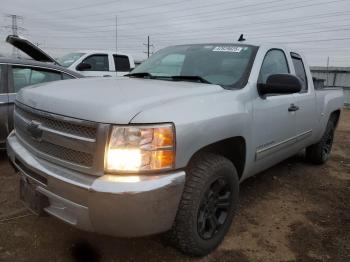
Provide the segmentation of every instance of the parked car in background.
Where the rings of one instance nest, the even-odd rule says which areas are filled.
[[[305,149],[307,159],[314,164],[324,164],[330,156],[334,133],[343,105],[343,90],[334,88],[315,90],[310,70],[304,57],[297,51],[275,44],[215,44],[176,45],[159,51],[132,71],[127,77],[113,78],[98,78],[50,83],[32,88],[23,89],[17,97],[15,109],[15,131],[10,134],[7,140],[7,150],[9,157],[22,178],[20,186],[21,197],[30,208],[38,213],[46,212],[71,225],[86,230],[122,237],[135,237],[167,232],[171,243],[187,254],[197,256],[208,254],[219,245],[228,231],[239,202],[239,188],[242,181]]]
[[[0,149],[4,149],[6,138],[11,130],[13,129],[13,118],[14,102],[16,94],[23,88],[27,86],[48,82],[60,80],[80,78],[84,76],[80,74],[62,67],[47,62],[51,62],[49,57],[46,57],[35,45],[31,44],[28,40],[22,39],[16,36],[8,36],[7,42],[16,46],[21,50],[35,60],[23,59],[17,59],[0,57]],[[21,39],[18,41],[15,39]]]
[[[78,72],[88,77],[98,76],[102,77],[115,76],[122,76],[130,72],[135,66],[134,60],[132,56],[128,54],[120,53],[117,54],[113,51],[84,50],[86,51],[79,51],[65,55],[57,59],[57,62],[68,69]]]

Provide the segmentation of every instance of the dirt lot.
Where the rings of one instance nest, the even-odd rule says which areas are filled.
[[[220,247],[212,254],[201,259],[191,259],[182,255],[175,250],[162,244],[160,236],[138,239],[118,239],[79,231],[51,217],[37,217],[24,210],[18,199],[18,178],[8,164],[4,153],[0,157],[0,261],[188,261],[192,260],[205,261],[320,261],[350,261],[350,110],[345,110],[336,134],[335,143],[330,161],[325,166],[314,166],[305,162],[301,154],[286,161],[243,183],[241,190],[241,207],[228,235]]]

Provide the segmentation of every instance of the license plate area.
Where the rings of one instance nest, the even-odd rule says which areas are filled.
[[[49,198],[36,190],[36,185],[24,177],[25,178],[21,178],[20,183],[20,198],[26,207],[32,211],[34,213],[40,216],[42,216],[46,215],[44,209],[49,206]]]

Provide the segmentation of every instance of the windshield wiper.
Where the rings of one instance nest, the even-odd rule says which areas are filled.
[[[180,76],[169,76],[170,79],[171,77],[171,79],[180,81],[182,80],[187,81],[185,80],[190,81],[194,81],[208,84],[212,84],[212,83],[202,77],[193,75],[187,75],[189,76],[185,75],[186,76],[182,75],[178,75]]]
[[[205,79],[199,76],[189,75],[169,76],[165,75],[165,76],[152,75],[151,73],[145,72],[140,72],[136,73],[130,73],[125,75],[125,76],[132,77],[140,78],[157,79],[170,79],[176,81],[192,81],[209,84],[213,84],[212,83]]]
[[[150,73],[146,72],[140,72],[138,73],[131,73],[124,75],[129,77],[144,78],[149,78],[151,79],[156,77],[154,76]]]

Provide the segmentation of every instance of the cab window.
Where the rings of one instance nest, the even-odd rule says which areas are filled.
[[[48,82],[59,80],[61,80],[62,76],[60,72],[45,69],[35,68],[26,67],[22,67],[18,66],[20,67],[12,67],[12,76],[14,92],[16,93],[22,88],[31,85]]]
[[[283,51],[279,49],[272,49],[266,53],[259,75],[258,82],[259,83],[265,84],[266,82],[268,77],[273,74],[278,74],[289,73],[289,69],[287,60],[285,55]]]
[[[119,72],[129,72],[131,68],[130,69],[130,64],[128,56],[120,55],[113,55],[115,66],[115,70]]]
[[[97,55],[92,55],[83,60],[83,63],[88,64],[92,67],[83,71],[109,71],[109,64],[108,55],[106,54],[99,54]]]
[[[296,75],[299,77],[302,83],[302,88],[300,92],[306,92],[308,88],[307,78],[305,69],[304,64],[300,55],[296,53],[291,53],[291,56],[292,60]]]

